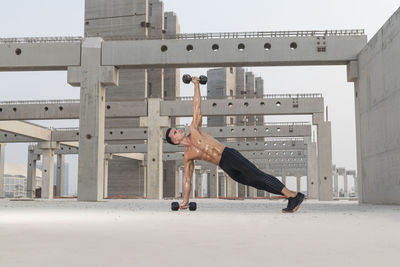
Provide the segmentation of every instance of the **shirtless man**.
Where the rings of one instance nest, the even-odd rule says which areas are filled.
[[[185,132],[179,129],[173,128],[169,128],[166,133],[166,139],[168,143],[175,145],[185,145],[184,160],[184,164],[185,168],[183,182],[183,200],[179,207],[182,209],[188,208],[189,198],[191,186],[191,179],[194,169],[194,160],[203,160],[217,165],[221,168],[233,179],[239,183],[250,186],[276,194],[283,195],[288,198],[288,206],[281,212],[288,213],[297,211],[304,198],[304,194],[288,190],[277,178],[261,171],[251,162],[245,158],[236,150],[223,145],[202,130],[201,96],[200,93],[199,78],[193,76],[192,81],[194,85],[193,112],[193,119],[190,128],[190,134],[186,136]]]

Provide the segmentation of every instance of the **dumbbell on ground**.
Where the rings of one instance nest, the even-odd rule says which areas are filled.
[[[171,210],[175,211],[179,210],[180,207],[178,202],[172,202],[171,205]],[[194,211],[197,209],[197,205],[196,202],[190,202],[189,205],[189,209],[190,211]]]
[[[184,75],[183,75],[182,79],[185,84],[189,84],[192,80],[192,77],[190,75],[186,74]],[[200,84],[205,85],[207,82],[207,77],[203,75],[202,74],[199,78],[200,82]]]

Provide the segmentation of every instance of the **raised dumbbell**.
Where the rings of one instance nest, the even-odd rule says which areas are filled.
[[[189,84],[192,80],[192,77],[188,74],[184,74],[186,75],[183,75],[182,79],[185,84]],[[205,85],[207,82],[207,77],[203,75],[202,74],[199,78],[200,82],[200,84]]]
[[[180,206],[178,202],[172,202],[171,205],[171,209],[172,211],[176,211],[179,210]],[[190,202],[189,205],[189,209],[190,211],[194,211],[197,209],[197,205],[196,202]]]

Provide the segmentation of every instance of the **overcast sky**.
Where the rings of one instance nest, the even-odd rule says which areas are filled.
[[[338,0],[332,1],[302,0],[282,0],[278,1],[266,0],[165,0],[165,11],[173,11],[177,14],[182,32],[217,32],[250,31],[309,30],[344,29],[365,29],[369,40],[375,34],[400,5],[400,0]],[[346,66],[317,67],[281,67],[247,68],[265,79],[265,93],[322,93],[329,108],[329,118],[332,122],[333,164],[350,169],[356,169],[355,131],[353,85],[346,82]],[[84,0],[14,0],[12,1],[2,1],[0,5],[0,38],[8,37],[83,36]],[[0,74],[1,87],[0,101],[9,100],[36,99],[79,99],[79,88],[74,88],[66,84],[66,72],[34,72],[4,73]],[[8,144],[6,152],[6,162],[26,163],[27,154],[26,149],[27,145],[14,145]],[[61,122],[39,122],[44,125],[61,127],[78,125],[78,121],[65,121]],[[292,117],[266,118],[270,121],[298,121],[311,120],[307,117]],[[68,157],[71,164],[71,175],[76,176],[76,157]],[[201,75],[205,73],[205,69],[193,69],[180,71]],[[182,85],[181,95],[192,95],[192,88]]]

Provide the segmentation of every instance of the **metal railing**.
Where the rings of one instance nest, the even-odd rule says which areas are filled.
[[[304,141],[304,138],[302,137],[281,137],[283,138],[275,137],[265,137],[265,140],[263,141],[274,141],[279,142],[296,141]]]
[[[0,102],[0,105],[12,105],[31,104],[69,104],[73,103],[77,104],[81,103],[79,99],[74,99],[68,100],[68,99],[66,100],[29,100],[11,101],[4,101]]]
[[[79,127],[66,127],[64,128],[51,128],[52,131],[62,132],[73,131],[79,131]]]
[[[217,99],[226,100],[231,99],[244,100],[263,99],[274,98],[295,98],[293,99],[300,98],[321,98],[323,97],[321,93],[304,93],[300,94],[266,94],[261,98],[245,98],[237,96],[222,96],[218,97],[214,96],[202,96],[201,99],[204,100],[219,100]],[[182,96],[178,97],[165,97],[164,100],[174,100],[187,101],[191,101],[193,100],[193,96]]]
[[[145,36],[141,35],[128,37],[124,36],[119,36],[115,37],[105,38],[105,40],[148,40],[171,39],[181,40],[200,39],[227,39],[250,38],[263,38],[286,37],[315,37],[338,36],[357,36],[364,35],[365,31],[362,29],[346,29],[344,30],[317,30],[295,31],[270,31],[248,32],[226,32],[204,33],[194,33],[168,34],[164,34],[161,36]]]
[[[233,123],[235,124],[228,124],[221,126],[208,126],[207,124],[203,124],[200,126],[204,128],[209,127],[248,127],[267,126],[309,126],[312,124],[309,122],[265,122],[261,124],[252,125],[248,125]],[[180,125],[176,125],[175,128],[180,128],[189,127],[189,125],[185,125],[179,124]]]
[[[81,37],[18,37],[14,38],[0,38],[0,43],[45,43],[64,42],[80,42],[84,39]]]

